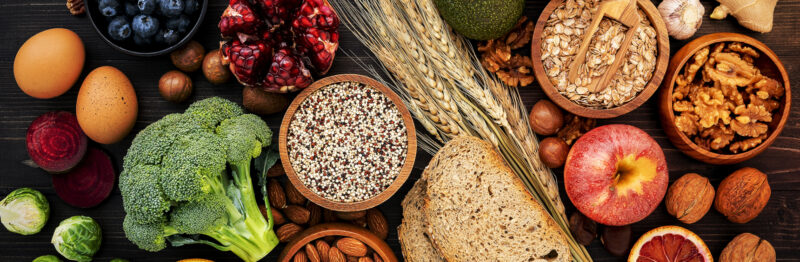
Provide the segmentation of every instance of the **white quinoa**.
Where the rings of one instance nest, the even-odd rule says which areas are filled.
[[[341,202],[358,202],[374,197],[388,188],[398,175],[406,159],[407,151],[407,131],[399,110],[389,98],[380,91],[362,84],[353,82],[342,82],[323,87],[311,94],[300,104],[289,125],[287,140],[287,148],[292,167],[306,187],[316,194],[330,200]]]

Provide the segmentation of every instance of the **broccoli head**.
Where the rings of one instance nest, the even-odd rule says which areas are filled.
[[[273,222],[262,215],[256,201],[251,174],[251,161],[260,155],[263,148],[271,144],[272,132],[260,117],[244,113],[239,105],[224,99],[215,97],[195,102],[182,114],[170,114],[146,127],[135,137],[125,157],[119,180],[126,215],[123,225],[127,238],[142,249],[155,252],[166,248],[167,244],[179,245],[196,243],[209,245],[224,251],[230,251],[246,261],[256,261],[264,257],[279,243],[273,229]]]

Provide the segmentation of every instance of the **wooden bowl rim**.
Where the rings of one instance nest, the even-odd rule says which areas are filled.
[[[764,151],[775,141],[782,131],[789,116],[791,103],[791,91],[789,78],[784,66],[775,53],[766,44],[744,34],[722,32],[709,34],[697,38],[684,45],[672,58],[670,62],[670,69],[667,73],[667,81],[664,81],[662,89],[663,94],[660,102],[665,109],[659,112],[665,120],[663,124],[667,128],[675,129],[681,142],[689,148],[679,147],[681,151],[693,158],[708,163],[710,161],[690,153],[693,151],[709,159],[725,159],[723,163],[730,164],[742,162],[754,157]],[[678,131],[674,123],[675,118],[671,95],[674,88],[675,78],[681,71],[686,62],[701,48],[721,42],[741,42],[749,45],[759,50],[762,54],[766,55],[775,66],[783,81],[785,91],[782,114],[780,119],[772,119],[779,121],[775,128],[765,141],[755,148],[736,154],[723,154],[710,151],[700,147],[693,142],[682,132]],[[676,143],[673,136],[668,136],[671,142]]]
[[[292,101],[285,114],[281,124],[279,136],[279,150],[282,163],[288,178],[295,188],[305,197],[322,207],[336,211],[360,211],[374,207],[384,202],[397,192],[407,179],[412,171],[417,151],[416,131],[412,117],[401,98],[387,87],[378,81],[366,76],[354,74],[341,74],[326,77],[315,82],[305,89]],[[396,106],[402,117],[407,129],[406,133],[408,142],[406,159],[398,175],[389,187],[381,193],[363,201],[345,203],[331,200],[318,195],[307,188],[297,175],[288,156],[287,143],[288,128],[298,107],[309,95],[323,87],[339,82],[355,82],[363,84],[378,90],[388,97]]]
[[[296,236],[285,246],[280,255],[278,261],[285,262],[290,262],[295,254],[307,244],[318,239],[329,236],[339,236],[355,238],[364,243],[382,258],[385,262],[397,262],[398,260],[394,253],[385,241],[379,238],[367,229],[344,223],[326,223],[313,226],[303,231]]]
[[[553,85],[545,72],[541,58],[542,54],[541,47],[543,29],[552,12],[564,2],[564,0],[554,0],[549,2],[540,15],[536,23],[533,36],[531,50],[534,73],[536,79],[542,89],[551,100],[570,113],[580,116],[590,118],[603,119],[612,118],[629,113],[643,104],[655,93],[664,77],[669,61],[670,49],[670,45],[666,26],[657,9],[649,0],[637,0],[637,4],[647,16],[656,31],[657,52],[656,65],[651,78],[645,87],[635,98],[620,106],[607,109],[595,109],[582,106],[573,102],[559,93]]]

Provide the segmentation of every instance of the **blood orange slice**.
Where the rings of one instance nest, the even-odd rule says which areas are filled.
[[[694,233],[682,227],[676,226],[662,226],[649,231],[642,236],[634,245],[629,255],[628,262],[713,262],[713,258],[708,248],[701,238]]]

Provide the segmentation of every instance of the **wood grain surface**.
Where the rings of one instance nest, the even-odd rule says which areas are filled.
[[[0,261],[29,261],[40,255],[57,253],[50,243],[51,234],[59,221],[73,215],[87,215],[96,219],[103,228],[103,243],[95,261],[108,261],[116,256],[134,261],[174,261],[181,258],[200,257],[221,261],[240,261],[234,255],[199,245],[169,248],[157,253],[140,250],[126,239],[122,227],[123,209],[119,190],[115,188],[108,200],[93,208],[83,209],[71,207],[58,198],[52,188],[50,174],[26,166],[21,162],[29,157],[25,149],[25,132],[30,122],[43,113],[54,110],[74,111],[79,82],[65,94],[55,99],[39,100],[29,97],[20,91],[13,78],[12,65],[17,50],[26,39],[36,33],[52,27],[64,27],[75,31],[85,42],[87,58],[81,79],[92,69],[104,65],[113,65],[126,73],[135,87],[140,107],[134,133],[167,114],[185,110],[189,103],[173,104],[163,99],[158,92],[157,81],[162,74],[174,68],[167,57],[143,58],[129,56],[116,51],[99,38],[86,17],[72,17],[67,11],[64,0],[0,0],[0,117],[0,197],[19,187],[31,187],[42,191],[51,203],[51,218],[40,234],[22,237],[0,228]],[[727,243],[740,233],[750,232],[770,241],[776,249],[778,261],[800,261],[800,108],[800,96],[793,96],[792,109],[784,130],[771,147],[755,158],[735,165],[717,166],[706,164],[685,156],[669,142],[659,122],[657,100],[652,98],[636,110],[616,118],[600,120],[598,124],[624,123],[634,125],[648,132],[662,146],[668,162],[671,181],[686,173],[694,172],[707,176],[715,187],[727,175],[740,167],[752,166],[768,174],[773,196],[761,215],[747,224],[732,224],[714,209],[696,224],[684,225],[669,215],[662,204],[646,219],[633,225],[633,233],[636,238],[648,230],[661,225],[681,225],[697,233],[705,241],[716,259]],[[796,92],[800,70],[800,0],[780,0],[775,10],[775,24],[771,33],[763,34],[752,32],[738,25],[733,17],[720,21],[708,19],[708,15],[718,3],[714,1],[703,1],[706,11],[706,17],[696,36],[717,32],[736,32],[751,36],[767,44],[783,60]],[[396,228],[401,220],[400,202],[431,157],[421,152],[417,157],[414,172],[399,192],[380,207],[388,219],[390,229]],[[241,103],[242,88],[234,82],[213,87],[198,71],[190,75],[195,82],[195,91],[190,101],[212,96],[221,96]],[[218,45],[219,35],[216,24],[228,1],[210,1],[208,15],[195,38],[209,50]],[[340,51],[329,74],[353,73],[366,74],[353,60]],[[349,32],[342,30],[340,40],[341,48],[358,57],[366,57],[369,53]],[[117,168],[121,168],[121,160],[132,139],[132,135],[113,145],[90,145],[102,148],[111,155]],[[529,106],[546,96],[537,84],[520,88],[523,99]],[[604,249],[598,239],[588,249],[595,261],[625,261],[625,258],[612,257]],[[525,14],[534,21],[547,3],[547,1],[527,1]],[[390,231],[387,243],[400,256],[400,249],[395,229]],[[278,130],[282,115],[278,114],[264,118],[273,130]],[[670,45],[673,53],[689,41],[671,40]],[[276,261],[282,245],[263,261]],[[569,214],[575,211],[561,190]],[[560,177],[562,172],[559,168],[556,173],[563,188]]]

